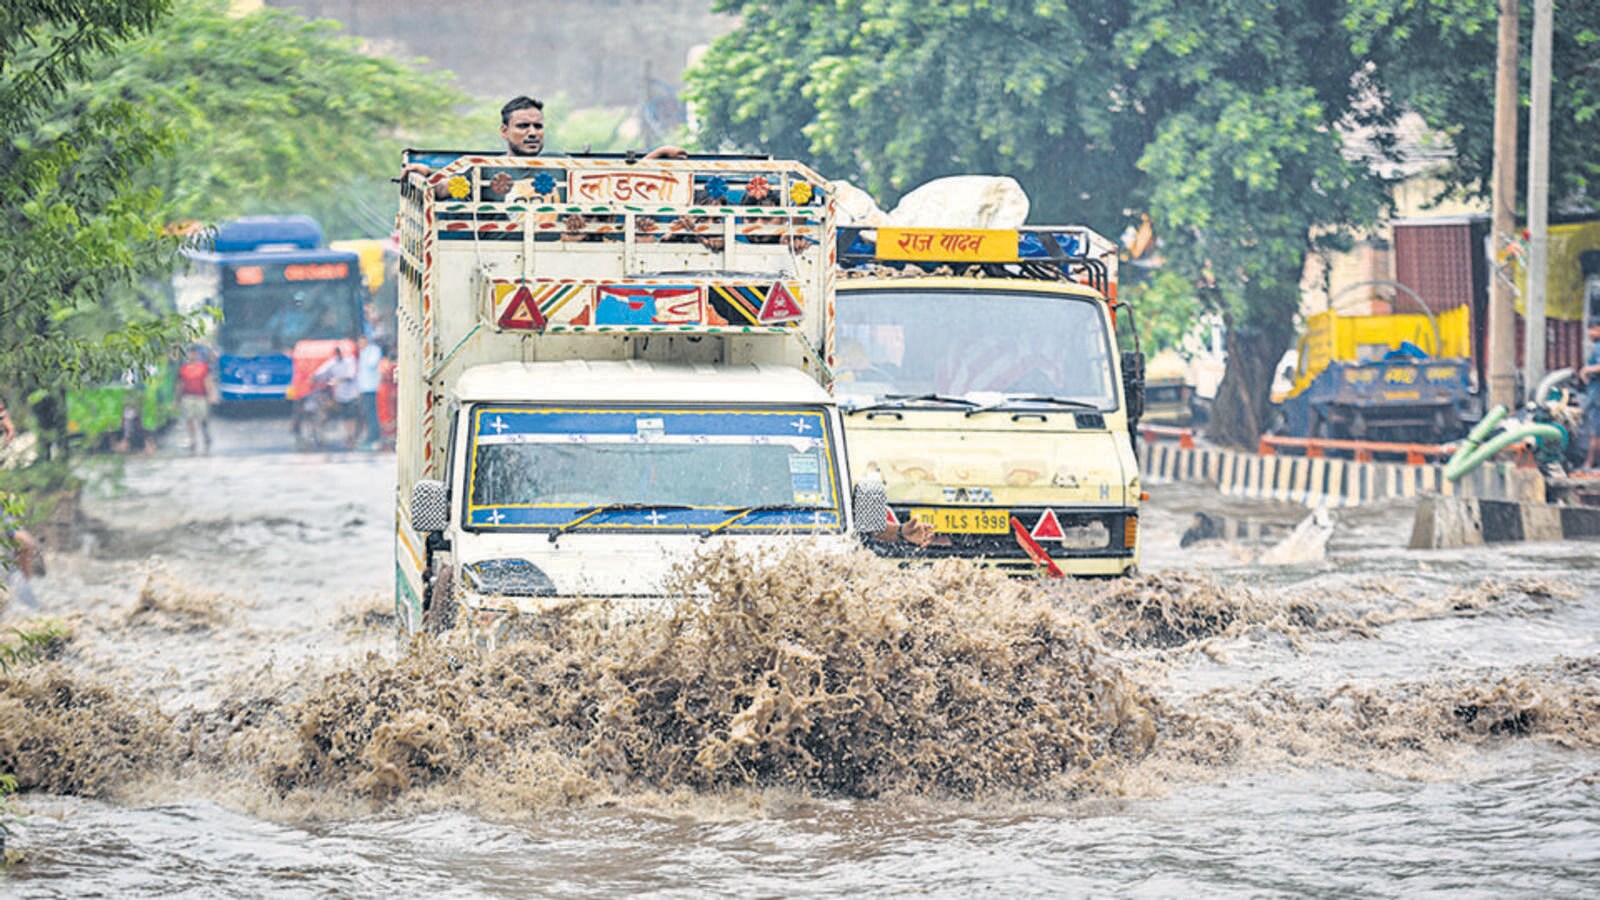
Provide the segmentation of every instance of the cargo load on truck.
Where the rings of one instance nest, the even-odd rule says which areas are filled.
[[[893,522],[868,545],[888,557],[970,557],[1016,571],[1105,576],[1132,573],[1137,563],[1141,487],[1131,430],[1140,413],[1142,368],[1129,308],[1116,300],[1116,247],[1087,227],[935,228],[842,228],[836,306],[838,340],[830,357],[845,418],[853,474],[885,483]],[[933,527],[932,542],[907,541],[899,528],[913,519]]]
[[[463,613],[485,628],[513,613],[539,612],[589,599],[617,608],[658,598],[670,569],[716,538],[761,548],[796,541],[854,547],[854,527],[882,528],[881,487],[856,505],[824,355],[832,342],[833,200],[825,180],[799,163],[745,157],[638,161],[615,157],[505,157],[412,152],[432,172],[408,176],[401,189],[398,405],[397,613],[407,631],[444,629]]]

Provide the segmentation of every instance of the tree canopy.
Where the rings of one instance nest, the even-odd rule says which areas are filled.
[[[1380,217],[1400,149],[1394,125],[1411,110],[1456,142],[1455,184],[1468,191],[1486,190],[1496,7],[1494,0],[1343,0],[1222,0],[1216,3],[1002,0],[923,4],[892,0],[813,4],[794,0],[719,0],[717,10],[742,16],[742,27],[717,41],[689,77],[703,144],[739,146],[810,158],[829,173],[861,183],[886,203],[928,178],[960,172],[1011,173],[1030,191],[1035,222],[1082,222],[1115,236],[1131,210],[1150,212],[1167,258],[1161,277],[1130,290],[1140,314],[1191,316],[1196,304],[1222,315],[1230,331],[1229,370],[1217,400],[1212,437],[1247,445],[1266,424],[1272,368],[1292,340],[1307,255],[1346,244],[1350,233]],[[1556,85],[1566,85],[1552,119],[1600,128],[1594,82],[1597,0],[1581,0],[1558,9]],[[1564,138],[1553,150],[1553,182],[1568,199],[1592,190],[1597,153]]]
[[[1115,36],[1126,20],[1125,5],[1105,0],[1087,3],[1046,0],[921,4],[895,0],[865,0],[859,3],[811,3],[800,0],[722,0],[716,8],[743,16],[742,28],[717,40],[687,77],[705,145],[726,144],[812,160],[824,170],[857,182],[886,205],[928,178],[961,173],[1013,174],[1023,184],[1039,214],[1111,227],[1138,198],[1127,192],[1138,181],[1130,148],[1148,139],[1147,123],[1117,108],[1121,67],[1111,64]]]
[[[138,184],[160,188],[171,217],[210,222],[242,214],[270,212],[312,213],[333,237],[386,235],[393,223],[393,178],[403,147],[459,144],[481,133],[492,137],[495,124],[488,116],[460,116],[471,99],[449,85],[448,76],[424,74],[405,62],[365,52],[359,41],[341,33],[334,22],[309,21],[291,12],[266,7],[241,15],[230,14],[228,0],[177,0],[170,16],[116,54],[103,57],[88,78],[73,86],[71,96],[89,98],[113,93],[139,105],[183,135],[180,147],[138,173]]]
[[[1449,188],[1470,196],[1488,197],[1493,163],[1493,110],[1498,4],[1495,0],[1348,0],[1347,22],[1363,37],[1359,50],[1387,62],[1379,73],[1381,86],[1397,104],[1414,111],[1449,140],[1454,152],[1441,174]],[[1549,149],[1551,209],[1587,210],[1600,204],[1600,0],[1564,0],[1554,4]],[[1520,200],[1527,183],[1524,175],[1529,144],[1527,98],[1531,76],[1533,0],[1521,0],[1519,29],[1522,102],[1520,106],[1518,188]]]
[[[159,193],[133,186],[134,174],[173,146],[176,134],[115,93],[73,101],[65,99],[72,79],[88,73],[100,54],[149,29],[169,7],[167,0],[82,3],[18,0],[0,13],[0,119],[6,123],[6,137],[0,140],[0,266],[0,318],[13,338],[0,348],[0,384],[29,392],[110,378],[129,367],[161,358],[190,331],[174,316],[146,316],[92,336],[73,332],[67,321],[161,262],[174,245],[162,230]]]
[[[63,433],[61,393],[76,386],[103,383],[167,358],[199,332],[199,322],[172,313],[160,287],[175,260],[177,220],[213,221],[255,212],[308,212],[321,218],[333,236],[383,235],[392,227],[393,177],[402,146],[463,142],[462,134],[493,135],[493,122],[459,117],[454,110],[467,101],[440,75],[420,75],[403,63],[366,53],[357,41],[338,35],[336,27],[270,8],[236,16],[225,0],[21,0],[0,10],[0,189],[0,308],[11,335],[28,335],[0,349],[0,386],[15,399],[30,398],[48,441]]]

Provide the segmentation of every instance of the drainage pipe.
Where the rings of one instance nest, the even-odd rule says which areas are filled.
[[[1469,450],[1471,439],[1452,458],[1445,468],[1444,475],[1451,482],[1457,481],[1504,448],[1528,437],[1534,437],[1541,442],[1554,441],[1564,447],[1568,438],[1565,430],[1553,424],[1530,423],[1507,429],[1483,445]]]
[[[1454,452],[1447,464],[1446,473],[1450,472],[1461,461],[1473,453],[1484,439],[1500,422],[1506,415],[1509,409],[1503,404],[1496,404],[1470,432]]]

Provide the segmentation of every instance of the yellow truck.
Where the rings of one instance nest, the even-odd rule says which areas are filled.
[[[1466,305],[1436,315],[1431,312],[1353,315],[1330,309],[1310,316],[1295,349],[1291,387],[1280,403],[1280,433],[1303,437],[1435,443],[1459,438],[1481,414],[1472,384],[1470,324]]]
[[[890,502],[891,524],[867,543],[882,555],[920,558],[968,557],[1014,571],[1097,576],[1129,575],[1138,564],[1141,482],[1131,434],[1142,405],[1142,369],[1129,308],[1116,302],[1116,245],[1088,228],[940,229],[878,227],[840,229],[834,341],[829,344],[835,394],[844,413],[847,451],[856,482],[882,479]],[[933,527],[932,541],[905,527],[914,519]]]
[[[1201,424],[1206,420],[1210,399],[1202,399],[1197,393],[1196,386],[1190,382],[1188,367],[1177,352],[1169,348],[1157,353],[1149,360],[1145,375],[1145,421],[1156,424],[1185,427]]]

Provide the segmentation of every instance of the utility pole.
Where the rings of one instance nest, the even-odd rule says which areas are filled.
[[[1527,200],[1530,235],[1528,260],[1525,272],[1525,312],[1526,316],[1524,382],[1530,392],[1544,378],[1546,363],[1546,318],[1545,314],[1548,260],[1549,126],[1553,16],[1553,0],[1534,0],[1534,33],[1532,38],[1530,128]]]
[[[1510,281],[1509,249],[1513,244],[1514,214],[1516,197],[1518,74],[1518,0],[1500,0],[1497,63],[1495,86],[1494,153],[1492,176],[1492,220],[1489,244],[1491,278],[1488,317],[1488,397],[1490,405],[1515,406],[1515,355],[1514,284]]]

